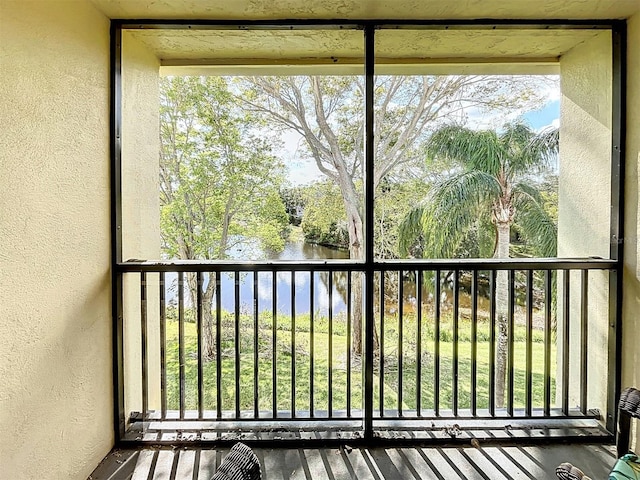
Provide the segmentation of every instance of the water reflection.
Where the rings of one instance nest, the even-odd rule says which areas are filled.
[[[290,316],[294,307],[296,314],[309,313],[313,307],[314,314],[327,315],[330,303],[333,307],[333,313],[337,314],[346,311],[347,272],[334,272],[331,280],[332,288],[329,296],[329,272],[314,272],[313,277],[313,297],[311,293],[312,276],[311,272],[277,272],[275,276],[275,312]],[[231,272],[221,272],[220,277],[220,294],[222,310],[235,311],[237,307],[244,314],[251,314],[254,310],[254,291],[257,291],[257,311],[274,311],[274,275],[270,272],[257,272],[254,283],[254,273],[242,273],[238,274],[239,298],[237,306],[235,290],[236,276]],[[328,248],[323,246],[298,242],[300,243],[287,243],[283,251],[269,256],[273,260],[303,260],[349,259],[348,252]],[[175,305],[177,301],[177,274],[167,274],[166,279],[168,287],[167,301]],[[213,275],[206,272],[203,276],[203,289],[207,286]],[[191,307],[190,296],[185,290],[185,307]],[[212,308],[216,308],[214,297]]]
[[[275,299],[275,310],[274,306],[274,297],[273,274],[269,272],[257,272],[257,308],[259,312],[266,311],[275,311],[282,314],[290,315],[294,307],[296,314],[309,313],[313,305],[313,311],[322,315],[327,315],[331,302],[334,314],[345,311],[346,305],[344,294],[339,291],[335,277],[339,275],[347,276],[344,272],[335,273],[332,288],[332,296],[329,295],[329,272],[313,272],[313,298],[311,294],[311,272],[276,272]],[[239,306],[241,313],[250,313],[254,311],[254,273],[241,273],[239,277]],[[221,273],[221,305],[224,310],[233,311],[235,307],[235,282],[233,274]]]

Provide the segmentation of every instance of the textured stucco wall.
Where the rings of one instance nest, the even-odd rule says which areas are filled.
[[[123,92],[122,165],[123,243],[123,259],[160,259],[159,158],[159,60],[128,32],[124,30],[122,40],[122,88]],[[142,410],[141,355],[140,282],[138,273],[125,276],[123,286],[124,302],[125,409],[127,419],[130,412]],[[149,408],[160,409],[160,348],[158,282],[158,274],[148,274],[147,279],[148,289],[147,330],[149,391]]]
[[[595,38],[580,45],[561,58],[561,102],[558,252],[558,257],[609,257],[611,144],[611,84],[612,80],[611,59],[611,32],[603,32]],[[597,408],[605,413],[607,384],[606,372],[608,327],[608,285],[606,273],[591,272],[589,279],[588,408]],[[571,280],[570,335],[570,406],[579,405],[579,380],[580,310],[579,306],[580,278],[576,271]],[[558,346],[558,363],[561,358],[563,345]],[[559,318],[558,331],[561,331],[563,319]],[[558,381],[562,375],[558,370]]]
[[[0,327],[0,479],[85,479],[113,445],[111,343],[108,126],[109,122],[109,23],[106,17],[85,1],[22,1],[0,0],[0,211],[0,301],[2,316]]]
[[[640,12],[628,21],[628,45],[627,116],[626,169],[625,194],[626,198],[623,291],[623,333],[622,356],[622,387],[633,386],[640,388],[640,237],[640,167],[640,55],[637,48],[640,43]],[[635,423],[635,451],[640,450],[640,428]]]

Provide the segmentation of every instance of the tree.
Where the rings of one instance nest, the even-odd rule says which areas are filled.
[[[296,132],[305,140],[309,153],[319,170],[329,179],[339,186],[347,220],[350,259],[364,259],[363,201],[362,186],[364,162],[364,77],[324,76],[269,77],[246,78],[249,91],[238,98],[251,110],[264,113],[283,129]],[[399,167],[408,165],[420,155],[420,144],[444,117],[463,118],[468,107],[512,108],[536,101],[533,77],[450,75],[446,76],[377,76],[375,80],[374,150],[375,166],[373,181],[375,189]],[[362,350],[362,288],[360,282],[353,282],[354,312],[352,351],[358,355]]]
[[[348,248],[348,241],[347,224],[339,187],[332,182],[327,180],[314,183],[304,188],[305,207],[301,224],[306,241],[339,248]]]
[[[475,131],[455,125],[443,127],[434,133],[427,145],[427,155],[431,158],[445,159],[456,167],[452,175],[433,187],[426,198],[405,217],[401,229],[401,251],[408,253],[418,240],[421,244],[420,250],[425,258],[451,258],[470,231],[480,223],[492,224],[495,240],[491,246],[493,258],[509,258],[511,227],[517,222],[522,235],[536,245],[541,256],[556,256],[557,226],[545,209],[544,198],[535,187],[532,177],[543,172],[558,152],[558,130],[548,130],[538,134],[522,123],[516,122],[506,125],[502,131]],[[498,331],[498,346],[496,356],[496,404],[503,406],[507,348],[508,277],[506,271],[498,271],[496,278],[496,307]]]
[[[282,165],[272,153],[274,146],[269,138],[260,134],[261,125],[255,117],[239,110],[226,80],[220,77],[167,77],[161,79],[160,124],[160,182],[161,232],[164,252],[169,258],[190,259],[225,259],[232,250],[240,249],[258,241],[265,248],[280,250],[284,247],[283,231],[288,224],[288,217],[279,194]],[[214,353],[213,319],[211,306],[217,282],[207,281],[203,288],[203,357],[212,360]],[[196,304],[198,286],[195,274],[187,274],[188,289],[192,306]]]

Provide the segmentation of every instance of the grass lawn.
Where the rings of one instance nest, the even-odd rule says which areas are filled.
[[[347,406],[347,357],[348,353],[346,320],[344,316],[334,316],[331,358],[329,348],[329,324],[327,318],[314,318],[313,363],[311,356],[310,318],[308,314],[295,317],[295,348],[292,348],[291,317],[278,315],[275,347],[277,379],[275,386],[278,410],[292,410],[292,356],[295,356],[295,406],[297,410],[310,410],[310,387],[313,379],[313,409],[327,411],[329,404],[329,381],[331,377],[332,410],[345,410]],[[258,363],[254,366],[254,319],[248,315],[241,315],[239,332],[240,362],[240,390],[235,392],[235,350],[234,317],[224,312],[221,323],[221,384],[222,410],[235,410],[235,395],[239,395],[240,409],[252,411],[254,407],[254,370],[258,368],[258,410],[272,412],[273,372],[272,314],[260,314],[258,324]],[[425,313],[422,326],[421,357],[417,357],[417,332],[415,315],[403,316],[402,363],[402,410],[416,410],[417,388],[421,387],[421,408],[428,409],[434,406],[434,320]],[[397,409],[400,365],[398,335],[400,328],[397,315],[386,315],[384,333],[384,364],[383,385],[385,409]],[[453,328],[449,316],[442,314],[440,337],[440,409],[449,409],[452,405]],[[458,330],[459,373],[458,377],[459,409],[469,408],[471,399],[471,322],[462,316]],[[168,320],[166,338],[167,409],[179,409],[178,321]],[[185,322],[185,406],[186,410],[197,409],[197,347],[196,324]],[[485,320],[478,320],[476,401],[479,409],[488,407],[489,345],[489,323]],[[524,406],[525,397],[526,331],[523,326],[516,326],[514,352],[514,406]],[[543,406],[544,378],[544,332],[535,328],[532,342],[533,406]],[[216,410],[216,359],[203,365],[205,410]],[[351,359],[351,408],[362,409],[362,371],[360,359]],[[374,369],[374,409],[379,408],[380,363],[377,357]],[[555,343],[551,350],[551,389],[555,392]],[[422,367],[420,382],[417,377],[418,361]],[[380,327],[378,317],[376,328]]]

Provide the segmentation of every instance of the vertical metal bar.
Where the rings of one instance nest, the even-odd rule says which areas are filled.
[[[422,397],[421,399],[422,381],[422,294],[423,272],[422,270],[418,270],[416,274],[416,319],[417,325],[416,338],[417,336],[416,345],[416,414],[419,418],[422,414],[421,409]]]
[[[113,378],[113,422],[114,436],[117,443],[124,438],[126,425],[125,415],[124,358],[123,295],[123,273],[118,271],[117,264],[122,261],[122,190],[121,177],[122,165],[121,156],[122,142],[121,138],[122,124],[122,31],[120,22],[112,20],[110,26],[110,164],[111,169],[110,182],[110,197],[111,209],[110,213],[111,241],[111,266],[114,273],[112,277],[112,327],[113,360],[112,364]]]
[[[458,416],[459,394],[459,271],[454,269],[453,286],[453,298],[454,302],[453,309],[453,357],[452,386],[452,397],[453,403],[452,408],[454,417]]]
[[[403,317],[404,312],[403,307],[403,298],[404,294],[403,283],[403,271],[400,269],[398,279],[398,357],[398,386],[397,390],[398,408],[398,416],[402,417],[403,377],[403,330],[404,326]]]
[[[526,326],[526,356],[525,379],[525,410],[526,416],[532,416],[532,378],[533,359],[532,355],[533,341],[532,337],[533,333],[533,270],[527,270],[526,285],[526,316],[525,320]]]
[[[612,90],[611,181],[610,258],[617,261],[616,270],[610,272],[609,281],[608,381],[607,410],[606,426],[608,431],[615,433],[617,422],[617,404],[621,390],[621,380],[622,358],[621,352],[622,336],[621,322],[622,318],[623,290],[623,276],[624,203],[626,120],[626,110],[627,100],[626,96],[627,42],[627,24],[625,20],[613,22],[612,35]]]
[[[217,419],[222,419],[222,351],[221,347],[222,335],[221,327],[222,315],[221,278],[222,272],[215,272],[216,292],[216,413]]]
[[[272,414],[273,418],[278,418],[277,388],[277,273],[274,269],[272,272]]]
[[[477,414],[477,347],[478,337],[477,332],[478,310],[478,271],[474,269],[472,273],[471,294],[471,377],[470,400],[471,414],[475,417]]]
[[[291,270],[291,275],[291,417],[295,419],[296,413],[296,326],[295,303],[295,294],[296,290],[295,285],[295,271]]]
[[[588,297],[589,279],[588,270],[584,269],[582,270],[581,307],[581,334],[580,363],[580,381],[581,395],[580,408],[583,415],[587,415],[587,387],[588,357],[587,353],[588,345]]]
[[[328,414],[329,418],[333,418],[333,272],[329,270],[328,275],[328,324],[329,322],[328,329]]]
[[[379,363],[379,407],[380,417],[384,417],[384,364],[385,360],[384,356],[385,340],[385,302],[384,298],[385,292],[385,272],[380,270],[380,291],[379,295],[380,307],[380,325],[379,344],[380,348]]]
[[[235,270],[234,275],[234,344],[235,364],[234,368],[235,378],[235,412],[236,418],[240,418],[240,398],[241,394],[240,385],[241,370],[240,343],[241,342],[240,335],[240,272]]]
[[[309,362],[310,362],[309,385],[309,401],[310,417],[313,418],[315,410],[314,401],[314,355],[315,351],[314,328],[315,293],[315,272],[310,270],[310,305],[309,309],[310,321],[310,357]]]
[[[373,321],[374,313],[374,253],[373,249],[374,229],[374,121],[374,72],[375,64],[374,41],[375,30],[373,25],[366,25],[364,29],[365,55],[365,169],[364,173],[365,195],[364,203],[365,221],[365,273],[364,277],[365,287],[364,318],[365,325],[364,400],[364,436],[369,439],[373,438],[373,392],[374,330],[375,326]]]
[[[440,337],[441,303],[441,287],[440,270],[435,270],[435,294],[434,303],[435,305],[434,320],[434,388],[433,392],[434,396],[434,412],[435,416],[440,416]]]
[[[351,298],[352,292],[352,271],[347,271],[347,286],[346,299],[347,303],[346,307],[347,323],[347,331],[346,348],[347,362],[346,369],[347,367],[346,401],[347,417],[351,418],[351,397],[352,393],[351,380],[351,368],[352,364],[351,353],[351,339],[352,317],[352,302]]]
[[[178,333],[179,378],[179,418],[184,420],[185,408],[185,352],[184,309],[184,272],[180,271],[178,275]]]
[[[147,285],[146,272],[142,271],[140,274],[140,285],[141,325],[141,360],[142,404],[142,418],[143,420],[147,419],[148,413],[148,355],[147,322]]]
[[[544,417],[550,417],[551,392],[551,352],[552,330],[552,317],[551,313],[552,305],[552,274],[551,270],[545,270],[545,282],[544,287],[545,293],[544,316],[545,321],[544,342]]]
[[[160,323],[160,379],[161,401],[161,420],[166,418],[167,405],[166,372],[166,297],[165,272],[159,272],[159,301]]]
[[[496,271],[491,269],[489,276],[490,293],[489,294],[489,332],[490,336],[489,341],[489,377],[488,398],[489,416],[495,416],[495,408],[496,352],[496,303],[495,299],[496,291]]]
[[[509,416],[513,416],[514,394],[514,319],[516,295],[515,294],[515,271],[509,269],[508,276],[508,314],[507,312],[508,348],[507,377],[508,389],[507,412]]]
[[[204,413],[204,387],[203,364],[203,357],[202,353],[203,349],[203,290],[203,281],[202,272],[197,272],[197,297],[196,301],[197,339],[197,382],[198,414],[198,418],[202,420]]]
[[[564,415],[568,415],[569,411],[569,363],[570,322],[570,271],[565,269],[563,272],[563,312],[562,316],[563,320],[562,339],[561,344],[563,349],[562,360],[562,411]]]
[[[258,388],[259,384],[259,325],[259,297],[258,276],[258,272],[254,270],[253,273],[253,297],[254,329],[254,342],[253,346],[254,362],[254,375],[253,379],[254,391],[254,418],[259,418],[259,392]]]

